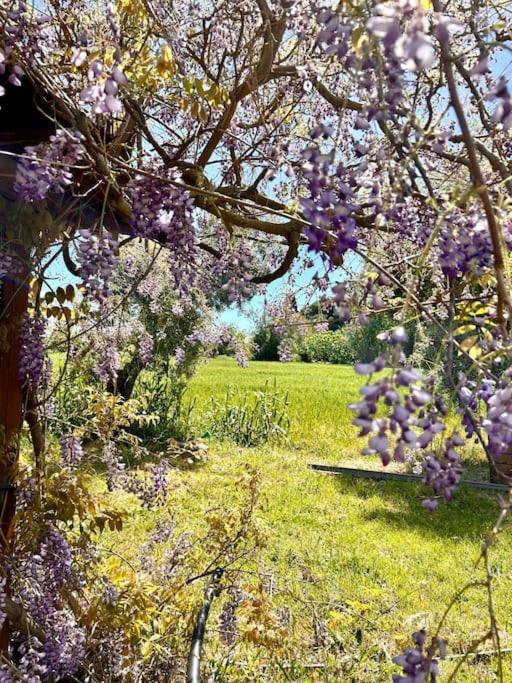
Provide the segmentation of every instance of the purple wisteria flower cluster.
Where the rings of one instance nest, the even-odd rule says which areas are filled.
[[[493,262],[491,238],[485,218],[477,209],[470,211],[456,210],[446,218],[441,227],[438,243],[439,251],[439,263],[443,272],[451,279],[467,274],[478,276],[491,267]]]
[[[252,281],[252,268],[254,256],[246,243],[240,240],[233,244],[228,242],[223,244],[224,251],[223,256],[214,266],[214,270],[222,277],[228,278],[222,286],[222,290],[227,293],[228,301],[240,303],[256,293],[256,288]]]
[[[0,75],[8,74],[8,83],[17,87],[21,86],[21,80],[26,73],[20,62],[19,57],[21,53],[25,62],[30,64],[45,45],[50,34],[48,26],[48,16],[42,13],[34,12],[32,7],[29,3],[19,0],[8,7],[3,17],[2,46],[0,50]],[[5,95],[5,89],[0,85],[0,96]]]
[[[442,454],[438,456],[432,449],[436,437],[444,432],[447,409],[440,397],[433,395],[432,382],[426,378],[416,369],[406,365],[402,347],[407,340],[407,334],[402,326],[383,336],[391,345],[391,351],[386,351],[370,363],[360,363],[355,366],[356,372],[364,376],[370,376],[380,371],[387,371],[372,384],[368,383],[359,390],[363,401],[349,406],[356,414],[353,424],[360,428],[360,436],[369,436],[368,445],[363,450],[363,454],[369,455],[378,454],[385,466],[393,459],[402,463],[415,452],[423,452],[424,483],[431,487],[435,495],[442,494],[448,502],[459,482],[462,471],[456,449],[464,443],[456,433],[449,437],[442,443]],[[432,499],[423,504],[433,510],[437,505],[437,501]],[[380,406],[385,408],[387,415],[377,418]]]
[[[494,456],[498,456],[509,451],[512,447],[512,371],[507,369],[497,389],[487,400],[487,413],[482,422],[482,426],[488,436],[488,444],[490,453]]]
[[[44,338],[46,326],[46,321],[38,315],[32,317],[26,314],[21,319],[20,337],[19,362],[17,376],[22,385],[33,390],[37,388],[42,374],[44,362]]]
[[[497,106],[493,114],[493,120],[498,123],[506,130],[510,129],[512,126],[512,97],[508,85],[508,79],[504,76],[501,77],[492,89],[487,93],[487,99],[493,101],[497,101]]]
[[[11,276],[15,275],[19,273],[21,269],[21,265],[19,261],[14,254],[11,254],[4,250],[0,250],[0,278],[7,276]]]
[[[115,442],[111,438],[103,444],[100,456],[101,461],[105,467],[107,472],[107,487],[109,491],[113,491],[118,488],[126,484],[126,478],[125,465],[120,456]]]
[[[490,377],[484,377],[479,383],[468,380],[466,376],[461,373],[458,384],[458,389],[457,393],[462,405],[457,411],[461,416],[461,421],[464,426],[466,437],[471,438],[475,432],[475,425],[473,420],[478,420],[479,409],[482,403],[488,408],[489,399],[494,395],[496,388],[496,381]],[[470,414],[473,419],[470,419]]]
[[[153,357],[153,353],[154,341],[152,336],[149,333],[145,332],[139,337],[138,344],[138,356],[140,364],[144,367],[150,364]]]
[[[132,226],[134,235],[156,241],[170,246],[175,244],[176,238],[182,232],[188,230],[194,231],[192,223],[193,202],[187,190],[173,184],[180,181],[180,177],[163,169],[156,168],[148,171],[149,175],[140,175],[131,180],[127,187],[128,197],[131,203],[132,211]]]
[[[237,610],[245,596],[244,592],[236,586],[233,586],[228,589],[228,599],[224,604],[221,612],[219,616],[220,636],[222,641],[228,646],[233,645],[238,631],[238,621]]]
[[[114,382],[117,378],[118,373],[121,368],[121,358],[119,350],[114,340],[106,338],[100,340],[96,347],[96,361],[93,366],[93,371],[96,377],[103,383]]]
[[[140,555],[142,568],[148,573],[152,571],[153,565],[153,556],[157,547],[169,541],[176,531],[176,524],[174,518],[172,517],[163,521],[157,521],[155,529],[148,536],[146,542],[142,545]]]
[[[101,60],[95,59],[88,65],[87,76],[89,83],[80,93],[80,97],[81,101],[90,105],[94,114],[99,114],[108,115],[118,113],[122,111],[122,103],[119,97],[119,92],[126,85],[127,80],[125,75],[117,64],[110,70]]]
[[[176,526],[175,521],[172,517],[164,521],[157,522],[156,528],[149,536],[141,551],[141,563],[143,570],[159,580],[169,580],[174,572],[178,569],[193,546],[190,533],[185,531],[176,535]],[[157,548],[167,544],[168,545],[160,560],[158,559]]]
[[[149,486],[144,487],[143,495],[141,497],[142,506],[148,509],[152,509],[156,505],[165,501],[168,493],[168,468],[165,463],[159,463],[152,466],[150,472],[150,482]]]
[[[177,366],[182,366],[184,363],[186,359],[186,354],[185,350],[181,347],[177,347],[175,351],[174,356],[175,361]]]
[[[7,617],[6,610],[6,577],[0,577],[0,628],[2,628],[4,624]]]
[[[156,241],[169,247],[168,263],[178,295],[190,300],[191,292],[196,282],[199,258],[196,233],[193,221],[194,203],[188,191],[176,184],[180,181],[179,175],[157,168],[150,176],[140,175],[131,180],[127,188],[128,195],[132,208],[132,228],[135,235]]]
[[[289,337],[284,337],[280,342],[278,346],[278,357],[281,362],[291,362],[293,359],[293,340]]]
[[[318,24],[322,27],[316,38],[316,42],[321,48],[324,53],[328,55],[336,55],[339,60],[343,59],[347,54],[351,46],[350,38],[351,32],[351,28],[347,17],[331,9],[323,9],[318,14],[316,18]]]
[[[110,296],[111,292],[109,285],[115,267],[118,261],[118,243],[111,233],[104,228],[99,234],[88,229],[82,229],[79,233],[79,239],[77,249],[77,260],[80,277],[88,295],[101,304]]]
[[[444,659],[446,655],[446,643],[439,638],[435,637],[429,647],[425,648],[427,636],[426,631],[422,629],[412,634],[412,638],[414,643],[414,647],[406,649],[403,654],[393,658],[393,662],[402,667],[403,673],[393,675],[393,683],[425,683],[428,675],[431,683],[435,683],[439,670],[438,660],[434,658],[434,654],[438,652],[441,659]]]
[[[455,432],[451,437],[447,438],[444,443],[444,450],[439,458],[433,453],[428,453],[425,457],[423,464],[423,480],[425,484],[431,488],[434,494],[441,494],[446,502],[450,501],[453,493],[460,481],[463,471],[458,453],[455,449],[464,445],[464,440]],[[423,500],[422,505],[429,510],[433,510],[437,508],[439,502],[434,498]]]
[[[60,591],[65,586],[73,585],[72,558],[69,546],[63,535],[55,527],[47,526],[39,540],[37,553],[21,561],[21,566],[17,566],[16,579],[17,592],[25,608],[47,635],[45,642],[41,643],[32,637],[23,641],[23,657],[20,663],[20,671],[26,670],[31,672],[31,678],[22,678],[22,680],[58,680],[74,674],[79,670],[84,654],[85,632],[77,623],[73,613],[62,606]]]
[[[391,51],[407,71],[419,71],[430,68],[435,62],[435,52],[430,33],[428,20],[421,8],[421,4],[415,0],[406,0],[404,1],[378,4],[374,10],[374,16],[370,18],[367,24],[368,29],[381,41],[385,50]]]
[[[234,352],[235,359],[239,367],[246,368],[249,363],[248,350],[246,341],[242,338],[235,335],[231,336],[230,344]]]
[[[353,175],[340,163],[335,163],[335,149],[325,153],[316,145],[307,148],[303,154],[302,170],[307,183],[308,196],[300,198],[301,207],[306,220],[311,224],[304,231],[308,239],[311,250],[321,253],[327,241],[332,241],[332,245],[327,248],[332,262],[336,263],[349,249],[354,249],[357,245],[357,239],[355,234],[356,224],[353,213],[359,208],[355,195],[357,183]],[[321,134],[328,138],[332,133],[331,129],[323,127]],[[314,140],[318,136],[314,130],[311,135]]]
[[[16,167],[16,175],[14,188],[18,196],[22,201],[37,202],[44,200],[50,193],[63,193],[69,188],[72,182],[72,169],[85,154],[82,135],[76,131],[59,129],[48,141],[35,146],[26,147],[24,153]]]
[[[151,510],[160,505],[164,504],[167,499],[169,488],[169,466],[164,462],[159,462],[151,465],[148,472],[145,472],[143,477],[138,476],[138,473],[134,471],[124,471],[122,476],[117,475],[114,483],[125,490],[134,494],[138,497],[142,507],[148,510]]]
[[[62,462],[67,466],[72,468],[78,466],[81,462],[84,455],[82,446],[77,436],[73,435],[63,435],[60,440],[60,451]]]

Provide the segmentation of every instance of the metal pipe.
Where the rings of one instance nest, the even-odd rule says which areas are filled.
[[[192,637],[191,645],[188,658],[187,668],[186,683],[201,683],[200,673],[201,655],[202,646],[206,628],[206,624],[213,599],[219,592],[219,584],[223,574],[223,568],[217,568],[214,572],[211,581],[206,590],[205,596],[205,600],[198,614]]]
[[[336,475],[345,475],[357,478],[363,478],[377,480],[402,481],[422,483],[423,478],[421,475],[398,473],[359,469],[319,464],[309,464],[309,467],[314,470]],[[460,485],[478,489],[496,491],[508,491],[510,487],[503,484],[466,480],[460,480]]]

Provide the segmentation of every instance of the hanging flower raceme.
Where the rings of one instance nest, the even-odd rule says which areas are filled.
[[[462,275],[469,274],[476,276],[482,275],[484,271],[492,267],[493,260],[491,239],[486,220],[478,210],[464,211],[457,210],[451,213],[442,224],[439,236],[438,247],[440,252],[439,261],[442,270],[449,278],[453,279]]]
[[[230,302],[242,303],[246,299],[255,294],[256,290],[256,286],[251,282],[253,274],[251,266],[254,262],[254,256],[248,244],[241,240],[237,240],[234,244],[227,242],[223,246],[222,253],[222,257],[214,267],[221,276],[228,277],[221,289],[226,292]]]
[[[249,362],[247,345],[246,340],[242,338],[235,335],[232,335],[230,344],[234,352],[235,359],[239,367],[245,368],[248,367]]]
[[[126,85],[127,80],[125,75],[118,65],[109,70],[101,60],[93,60],[89,65],[87,75],[89,83],[80,93],[80,97],[81,101],[91,105],[93,114],[102,114],[107,115],[118,113],[122,110],[122,104],[119,95],[120,90]]]
[[[175,350],[174,358],[177,366],[182,366],[185,361],[186,357],[186,353],[183,348],[179,347]]]
[[[22,267],[15,255],[11,254],[4,250],[0,250],[0,278],[7,276],[13,276],[20,273]]]
[[[414,643],[414,647],[408,648],[400,655],[393,658],[393,662],[402,667],[403,674],[397,674],[393,675],[393,683],[423,683],[427,680],[427,676],[430,676],[429,681],[435,682],[439,670],[438,661],[433,656],[438,652],[441,659],[444,659],[446,652],[446,642],[437,637],[434,637],[429,647],[425,647],[427,635],[423,629],[412,634],[412,638]]]
[[[72,183],[72,169],[85,154],[85,150],[82,143],[83,138],[81,134],[75,131],[59,129],[48,141],[35,146],[26,147],[23,155],[17,164],[14,188],[18,196],[22,201],[35,202],[42,201],[51,193],[63,193]]]
[[[493,88],[489,92],[486,97],[488,100],[497,102],[497,106],[493,114],[493,120],[498,123],[507,131],[512,125],[512,98],[508,86],[508,79],[503,75]]]
[[[81,463],[84,453],[79,439],[74,435],[63,435],[60,440],[60,448],[61,458],[64,464],[69,467],[76,467]]]
[[[435,61],[435,53],[432,40],[429,34],[429,23],[419,2],[415,0],[407,0],[403,2],[381,3],[375,7],[374,14],[367,23],[368,28],[381,42],[386,51],[392,51],[407,71],[419,71],[431,67]]]
[[[20,338],[19,363],[17,377],[24,387],[28,387],[32,390],[36,389],[40,380],[44,363],[44,335],[46,327],[46,321],[38,315],[31,317],[26,314],[21,319]]]
[[[469,380],[462,373],[459,378],[457,393],[462,405],[457,411],[461,416],[461,421],[464,426],[466,437],[471,438],[475,432],[475,421],[479,422],[478,415],[479,409],[482,404],[486,406],[488,411],[488,402],[495,392],[496,388],[496,381],[489,377],[484,377],[479,384]]]
[[[193,229],[191,224],[194,205],[188,190],[174,184],[180,180],[177,174],[161,169],[154,169],[150,176],[140,175],[131,180],[127,187],[128,198],[132,207],[132,226],[134,235],[159,242],[171,246],[175,244],[177,235],[184,229],[178,224],[183,223],[187,229]]]
[[[69,609],[62,607],[61,588],[73,586],[72,558],[69,546],[62,534],[54,527],[48,526],[44,531],[38,543],[38,549],[35,554],[17,561],[13,579],[15,589],[27,611],[45,633],[45,642],[41,643],[33,638],[23,640],[21,650],[23,656],[20,665],[20,672],[37,672],[37,678],[22,678],[22,680],[58,680],[75,674],[83,661],[85,636],[83,629],[77,623],[75,617]]]
[[[109,285],[114,268],[118,260],[118,244],[116,239],[105,229],[94,231],[82,228],[79,233],[79,240],[77,248],[77,259],[80,277],[88,295],[101,304],[110,296],[111,292]]]
[[[335,55],[340,59],[345,57],[351,47],[351,42],[350,37],[352,32],[352,28],[346,16],[336,12],[331,9],[322,9],[317,16],[317,23],[320,25],[321,29],[316,38],[316,42],[323,50],[328,55]]]
[[[512,447],[512,370],[506,370],[498,388],[487,400],[487,413],[482,422],[482,426],[488,436],[488,444],[490,453],[496,457],[508,452]]]
[[[464,441],[456,432],[452,436],[445,440],[443,452],[439,458],[435,453],[430,453],[426,455],[423,465],[424,483],[431,488],[434,494],[441,494],[446,502],[450,501],[453,493],[459,484],[463,469],[460,463],[460,458],[455,449],[463,445]],[[434,498],[423,500],[422,505],[428,509],[433,510],[437,508],[439,502]]]
[[[334,164],[335,152],[334,148],[324,154],[317,145],[307,148],[303,153],[302,171],[307,182],[308,196],[300,198],[301,207],[306,219],[311,225],[303,230],[307,236],[311,251],[326,252],[335,264],[346,251],[357,247],[357,239],[355,235],[356,224],[354,215],[359,206],[356,197],[357,181],[341,163]],[[332,131],[327,127],[322,127],[324,137],[328,137]],[[318,137],[315,129],[312,133],[313,138]]]
[[[284,337],[280,342],[278,346],[278,357],[281,362],[291,362],[293,359],[293,340],[288,337]]]
[[[119,350],[114,346],[105,341],[104,349],[104,353],[99,356],[97,361],[94,366],[93,371],[100,381],[106,383],[110,381],[114,382],[117,378],[117,374],[121,367],[121,360]]]
[[[370,363],[360,363],[355,366],[356,372],[364,376],[370,376],[387,368],[391,370],[372,384],[368,384],[361,388],[362,401],[349,406],[356,414],[353,424],[360,428],[360,436],[369,436],[368,445],[361,451],[366,455],[378,454],[385,466],[393,459],[401,463],[416,452],[424,452],[423,460],[424,482],[432,488],[434,494],[442,494],[447,502],[459,482],[462,471],[455,448],[463,443],[458,435],[454,434],[443,442],[442,455],[438,456],[432,450],[433,441],[445,430],[446,407],[440,398],[433,396],[431,383],[418,370],[406,365],[402,348],[407,339],[405,328],[399,327],[387,335],[382,335],[382,340],[390,343],[392,348]],[[431,509],[437,506],[437,501],[428,500],[423,504]],[[385,408],[387,416],[376,417],[380,407]]]
[[[0,577],[0,628],[2,628],[4,624],[7,617],[6,610],[6,577]]]
[[[231,646],[235,639],[238,629],[238,623],[237,610],[240,606],[245,596],[243,592],[238,587],[234,586],[229,588],[227,592],[229,597],[225,603],[219,616],[220,638],[226,645]]]
[[[153,355],[153,348],[154,344],[152,336],[146,332],[140,336],[138,343],[138,355],[139,361],[142,366],[147,366],[151,362]]]
[[[175,282],[175,287],[180,295],[189,298],[196,281],[199,257],[197,238],[192,218],[194,205],[189,193],[186,189],[174,184],[179,180],[178,175],[162,170],[153,177],[139,175],[130,182],[127,189],[132,208],[132,228],[135,235],[161,243],[169,247],[169,266]]]
[[[22,85],[22,81],[25,71],[19,60],[19,55],[22,54],[24,63],[32,65],[35,59],[48,44],[51,33],[48,26],[49,17],[39,11],[35,12],[29,3],[19,1],[8,6],[2,18],[2,48],[0,48],[0,75],[8,74],[8,84],[18,87]],[[5,89],[0,85],[0,96],[5,95]]]

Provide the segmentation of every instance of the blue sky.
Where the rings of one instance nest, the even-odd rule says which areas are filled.
[[[233,325],[242,331],[250,333],[254,330],[255,319],[260,315],[263,310],[265,302],[277,298],[286,291],[297,292],[297,301],[300,307],[306,304],[310,294],[304,291],[311,283],[315,273],[324,273],[325,265],[319,256],[312,259],[309,253],[308,257],[315,265],[300,272],[305,253],[305,249],[302,255],[298,258],[296,266],[291,271],[294,278],[293,287],[288,287],[288,274],[272,283],[267,288],[266,295],[255,296],[240,308],[234,305],[218,315],[218,320],[229,325]],[[346,255],[346,266],[353,271],[359,268],[359,258],[355,255]],[[347,276],[344,270],[339,268],[331,272],[328,279],[332,282],[342,280]]]

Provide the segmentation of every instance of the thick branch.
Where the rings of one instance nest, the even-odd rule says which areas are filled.
[[[267,24],[267,28],[263,46],[258,64],[255,69],[235,91],[232,95],[230,102],[198,159],[198,166],[203,167],[213,154],[229,125],[236,111],[239,102],[253,92],[260,85],[266,81],[270,71],[285,30],[285,21],[283,17],[276,19],[271,17],[267,6],[264,0],[260,0],[259,4],[263,17]]]
[[[296,232],[292,232],[289,236],[288,241],[288,248],[283,260],[277,269],[264,275],[252,277],[252,282],[256,284],[267,284],[278,279],[287,273],[298,253],[300,233]]]

